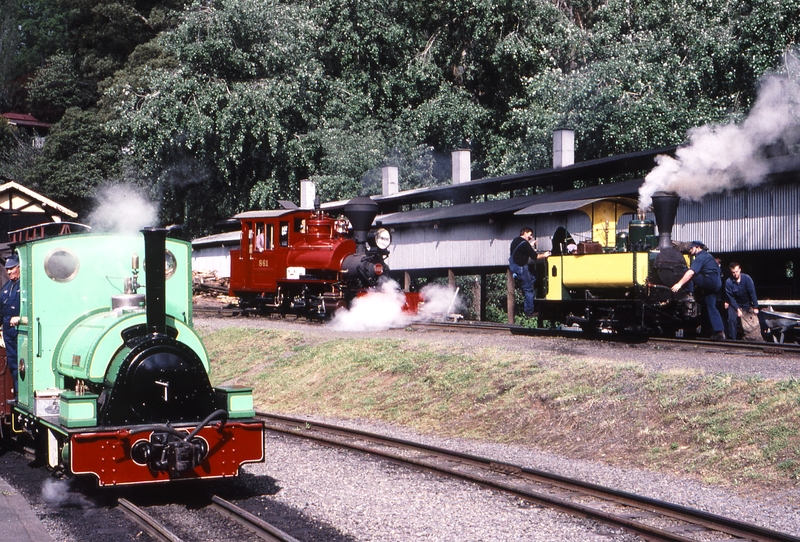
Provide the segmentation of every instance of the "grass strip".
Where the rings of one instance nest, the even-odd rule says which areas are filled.
[[[292,332],[229,328],[203,334],[211,358],[213,384],[236,383],[253,386],[257,408],[271,411],[378,420],[408,426],[425,433],[526,445],[572,457],[689,474],[711,483],[793,483],[800,475],[800,379],[779,380],[682,370],[652,372],[635,362],[532,352],[510,353],[489,348],[454,350],[452,346],[419,341],[337,338],[324,342]]]

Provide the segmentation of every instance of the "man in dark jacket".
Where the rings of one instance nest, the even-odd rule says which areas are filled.
[[[671,287],[672,291],[677,293],[682,287],[691,281],[695,298],[702,305],[704,313],[708,317],[712,332],[711,338],[715,340],[725,339],[723,322],[719,310],[716,305],[717,297],[722,288],[720,267],[716,260],[706,249],[705,245],[699,241],[693,241],[690,245],[690,254],[694,257],[690,267],[679,281]]]
[[[750,276],[741,272],[741,266],[733,261],[729,266],[732,276],[725,282],[725,288],[729,334],[728,339],[737,340],[738,322],[741,317],[745,336],[749,340],[763,340],[760,331],[760,324],[758,318],[758,303],[754,283]]]
[[[543,258],[549,256],[549,251],[538,255],[531,241],[533,240],[533,232],[531,228],[527,227],[523,227],[520,232],[520,235],[512,240],[510,247],[509,268],[515,277],[521,281],[524,295],[524,306],[523,308],[525,316],[530,318],[534,316],[534,296],[536,275],[530,271],[529,263],[534,263],[539,258]]]
[[[7,361],[7,365],[13,379],[15,395],[18,389],[17,384],[18,365],[17,354],[17,326],[19,322],[20,306],[20,274],[19,259],[15,254],[6,260],[5,268],[10,280],[5,283],[0,291],[0,308],[2,312],[2,324],[3,340],[5,344]]]

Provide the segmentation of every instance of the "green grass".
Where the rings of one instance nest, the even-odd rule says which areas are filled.
[[[264,410],[380,420],[411,426],[419,431],[529,445],[573,457],[586,458],[693,474],[711,482],[738,483],[790,483],[800,477],[800,382],[796,379],[779,380],[682,370],[652,373],[633,361],[548,356],[533,350],[519,354],[489,349],[453,351],[452,347],[417,341],[370,339],[315,341],[297,333],[231,328],[204,334],[204,340],[212,360],[212,383],[237,383],[255,386],[256,407]]]

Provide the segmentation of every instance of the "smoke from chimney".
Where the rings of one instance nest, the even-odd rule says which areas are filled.
[[[639,191],[639,209],[644,212],[651,207],[653,194],[658,191],[674,192],[684,199],[698,200],[708,194],[757,185],[763,182],[769,171],[766,150],[771,146],[780,144],[790,145],[796,142],[798,121],[795,111],[800,111],[800,85],[789,76],[767,75],[761,82],[757,99],[747,118],[741,124],[707,125],[688,131],[689,144],[676,150],[675,158],[664,155],[657,156],[657,166],[645,177],[645,182]]]

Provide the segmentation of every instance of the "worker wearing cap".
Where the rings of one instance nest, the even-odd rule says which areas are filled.
[[[717,306],[717,296],[722,287],[720,267],[716,260],[707,250],[704,244],[699,241],[692,241],[689,250],[693,260],[690,267],[679,281],[671,287],[672,291],[677,293],[682,287],[691,281],[690,290],[693,285],[695,299],[702,304],[704,312],[707,316],[712,329],[712,339],[716,340],[725,339],[723,322]]]
[[[536,250],[536,241],[533,236],[533,230],[528,227],[523,227],[520,232],[519,236],[513,239],[510,246],[509,267],[514,277],[520,279],[524,296],[524,313],[527,318],[531,318],[535,316],[534,309],[535,285],[536,279],[535,270],[532,272],[529,264],[535,264],[536,260],[548,257],[551,252],[547,252],[539,254]]]
[[[2,312],[2,331],[6,349],[7,365],[13,378],[15,395],[17,394],[18,372],[17,338],[20,309],[20,268],[19,259],[15,254],[5,261],[5,269],[10,280],[5,283],[0,291],[0,308]]]

